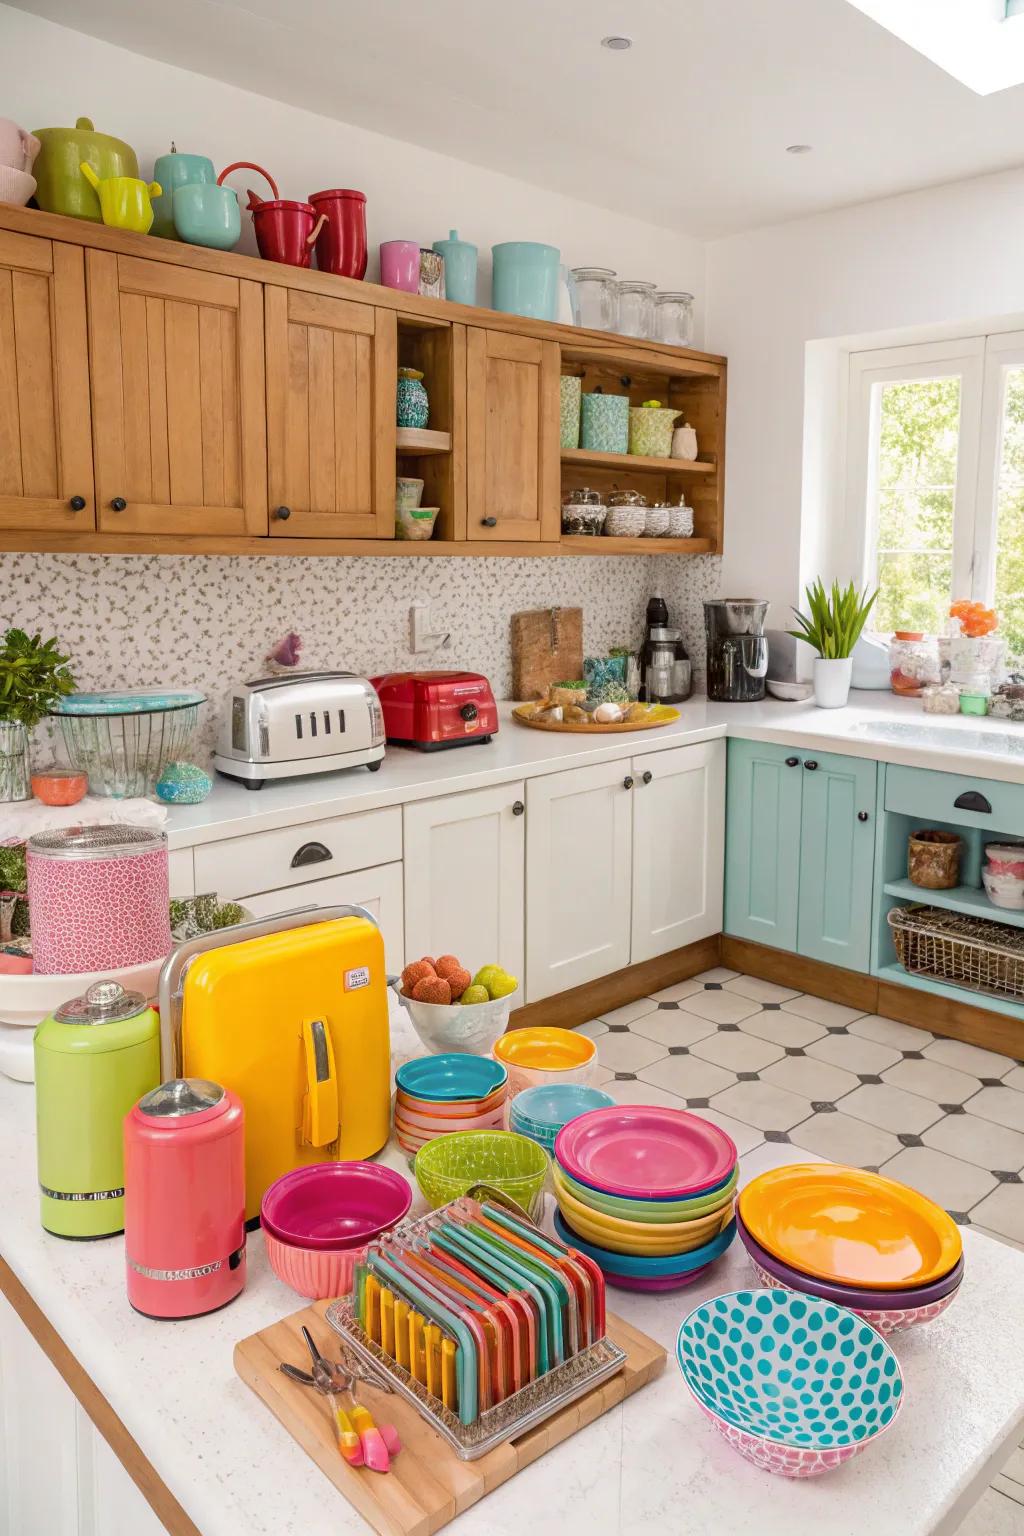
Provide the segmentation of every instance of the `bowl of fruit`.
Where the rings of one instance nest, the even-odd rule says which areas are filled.
[[[458,1052],[486,1055],[506,1029],[513,1000],[518,990],[517,980],[496,964],[485,965],[473,974],[453,955],[447,954],[436,958],[426,956],[406,966],[400,977],[390,977],[389,981],[406,1011],[421,1042],[431,1053]]]

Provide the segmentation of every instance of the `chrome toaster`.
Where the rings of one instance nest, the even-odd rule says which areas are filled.
[[[384,721],[378,697],[368,680],[344,671],[312,671],[256,678],[232,689],[226,698],[218,748],[213,757],[214,766],[223,775],[237,780],[253,791],[262,788],[265,782],[363,765],[378,770],[385,753]]]

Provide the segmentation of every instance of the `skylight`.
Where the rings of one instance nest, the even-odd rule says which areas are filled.
[[[980,96],[1024,83],[1024,0],[847,0],[851,4]]]

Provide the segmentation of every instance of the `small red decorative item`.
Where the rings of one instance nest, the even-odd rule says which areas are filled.
[[[248,209],[252,214],[257,243],[261,257],[266,260],[308,268],[311,264],[312,248],[327,214],[318,215],[311,203],[280,198],[276,182],[262,167],[249,162],[235,162],[221,173],[221,180],[235,170],[248,169],[257,171],[268,182],[274,198],[266,202],[248,188]]]
[[[88,791],[88,778],[86,773],[77,769],[55,767],[33,773],[31,777],[31,788],[34,796],[44,804],[51,806],[68,806],[78,803]]]
[[[316,253],[318,270],[358,280],[364,279],[367,263],[366,194],[353,189],[333,189],[310,194],[309,202],[318,213],[327,216],[316,239]]]

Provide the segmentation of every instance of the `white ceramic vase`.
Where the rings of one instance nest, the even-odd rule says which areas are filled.
[[[818,707],[829,708],[840,708],[847,705],[852,676],[852,658],[829,659],[816,657],[813,664],[813,681],[815,702]]]

